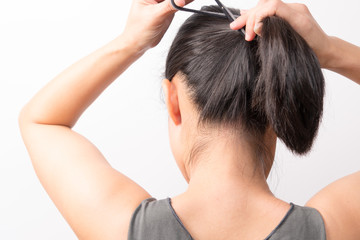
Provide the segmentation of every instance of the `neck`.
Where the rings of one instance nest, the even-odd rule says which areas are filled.
[[[229,198],[238,200],[246,198],[257,197],[262,197],[266,196],[273,197],[266,180],[269,170],[264,168],[260,160],[256,159],[256,155],[250,150],[252,148],[244,141],[225,138],[217,136],[216,141],[208,145],[205,151],[202,152],[187,168],[189,178],[189,185],[186,194],[190,194],[194,198],[198,197],[203,199],[205,197],[215,199],[220,196],[225,197],[229,196]],[[271,150],[275,151],[276,138],[267,144]]]

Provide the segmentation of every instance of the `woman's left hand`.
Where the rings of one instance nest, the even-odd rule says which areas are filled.
[[[131,43],[131,45],[135,47],[137,51],[144,52],[148,49],[156,46],[161,40],[166,31],[171,23],[173,18],[176,11],[172,6],[170,0],[133,0],[132,6],[129,15],[125,29],[122,35],[125,39]],[[187,3],[192,2],[189,0],[174,0],[178,6],[183,6]]]

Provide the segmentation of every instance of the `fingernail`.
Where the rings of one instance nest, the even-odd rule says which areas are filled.
[[[256,23],[254,27],[254,30],[259,30],[261,28],[262,24],[263,23]]]
[[[176,0],[176,4],[181,7],[185,6],[185,0]]]
[[[250,37],[248,33],[246,33],[245,36],[245,40],[248,41],[249,41],[249,37]]]
[[[261,33],[261,31],[262,23],[256,23],[254,27],[254,32],[258,35],[262,34]]]
[[[236,24],[234,20],[230,25],[230,29],[231,27],[232,29],[236,27]]]
[[[256,23],[254,27],[254,32],[257,33],[260,27],[260,24]]]

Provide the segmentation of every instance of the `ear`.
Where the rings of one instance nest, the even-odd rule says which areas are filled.
[[[162,83],[162,87],[164,92],[166,105],[168,110],[169,115],[175,125],[177,126],[181,124],[181,115],[178,97],[178,93],[175,84],[167,79],[164,79]]]

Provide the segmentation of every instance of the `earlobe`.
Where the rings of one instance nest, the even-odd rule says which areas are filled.
[[[181,124],[181,115],[178,97],[177,89],[174,83],[170,82],[168,79],[164,79],[162,83],[162,86],[164,93],[165,100],[169,115],[173,122],[176,126]]]

